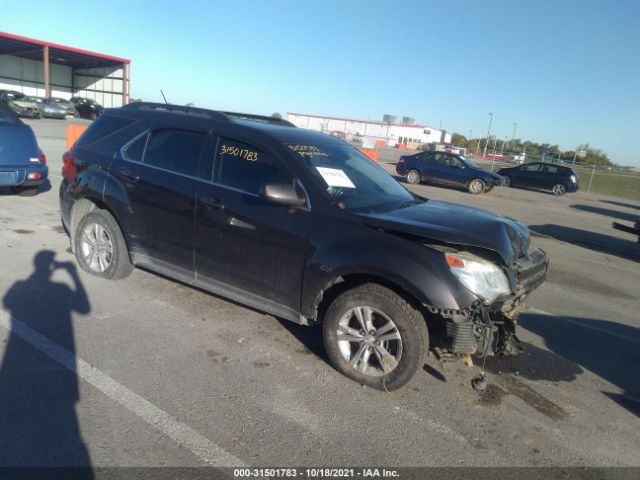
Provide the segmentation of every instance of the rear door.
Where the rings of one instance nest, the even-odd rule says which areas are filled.
[[[444,185],[450,184],[450,168],[448,164],[448,154],[443,152],[427,152],[423,158],[422,163],[422,171],[423,181],[430,183]]]
[[[212,181],[203,184],[198,192],[195,241],[195,257],[198,280],[232,298],[258,306],[265,300],[293,312],[299,312],[301,287],[311,216],[309,208],[292,208],[263,200],[257,193],[265,182],[296,182],[295,178],[269,146],[230,135],[220,136],[210,155],[215,158]],[[255,298],[263,299],[256,303]]]
[[[548,164],[544,164],[541,169],[540,176],[539,184],[540,188],[551,189],[554,184],[561,183],[566,184],[565,179],[561,177],[561,168],[556,165]]]
[[[164,128],[144,133],[132,141],[121,150],[121,158],[111,167],[110,174],[116,177],[127,192],[133,219],[130,235],[136,263],[161,272],[166,272],[183,281],[192,281],[194,277],[193,250],[196,194],[202,181],[199,175],[200,160],[207,137],[207,132],[177,128]]]

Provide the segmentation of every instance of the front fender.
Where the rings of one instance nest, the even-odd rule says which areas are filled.
[[[314,249],[306,264],[301,299],[301,310],[303,314],[312,317],[324,291],[343,277],[356,274],[377,277],[397,285],[422,304],[444,309],[462,310],[472,304],[477,298],[457,280],[451,272],[442,253],[432,248],[408,239],[364,226],[359,227],[363,235],[358,238],[341,239],[323,248]],[[335,229],[333,234],[312,227],[312,239],[316,240],[314,233],[322,236],[318,242],[312,241],[312,245],[326,245],[322,242],[335,238]]]

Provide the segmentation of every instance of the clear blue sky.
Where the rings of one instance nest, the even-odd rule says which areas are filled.
[[[473,136],[486,135],[490,111],[494,113],[492,133],[510,138],[514,122],[518,123],[517,137],[558,145],[565,151],[585,142],[606,152],[615,163],[640,166],[640,154],[637,149],[640,126],[640,1],[546,0],[476,1],[390,1],[311,0],[145,1],[30,1],[0,0],[0,30],[132,59],[132,96],[159,101],[161,87],[172,103],[194,102],[198,106],[268,114],[287,111],[378,119],[385,113],[412,116],[419,122]]]

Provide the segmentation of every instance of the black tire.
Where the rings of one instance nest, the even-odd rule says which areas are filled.
[[[426,324],[422,315],[400,296],[391,290],[375,283],[368,283],[346,291],[335,299],[328,309],[324,318],[323,333],[325,349],[333,366],[346,376],[364,385],[380,390],[393,391],[405,385],[423,365],[429,346],[429,337]],[[377,377],[357,371],[345,357],[339,346],[338,328],[341,320],[348,315],[351,310],[358,307],[368,307],[383,312],[392,321],[401,340],[401,354],[395,366],[387,372],[382,366],[382,362],[378,362],[379,355],[371,362],[377,362],[380,370]],[[357,350],[365,345],[361,343],[348,343],[349,347]]]
[[[75,253],[77,261],[81,268],[91,274],[106,279],[119,279],[127,277],[133,271],[133,266],[130,260],[126,243],[118,224],[112,215],[107,210],[95,210],[85,215],[80,221],[74,233],[75,241]],[[82,242],[85,229],[89,228],[92,224],[100,226],[106,234],[106,241],[111,245],[111,250],[107,256],[109,265],[100,272],[100,266],[97,268],[93,267],[93,262],[88,259],[94,259],[96,255],[89,257],[88,251],[93,249]]]
[[[32,197],[36,195],[38,193],[39,187],[14,187],[11,189],[13,193],[17,194],[18,196],[27,197]]]
[[[480,179],[475,178],[470,181],[467,186],[467,190],[472,194],[478,194],[482,193],[486,190],[486,186],[485,182]]]
[[[558,183],[553,185],[551,190],[552,194],[556,196],[560,196],[564,195],[567,191],[567,189],[565,185],[561,183]]]
[[[418,170],[412,169],[411,169],[406,172],[405,177],[407,183],[412,184],[417,184],[421,183],[421,175]]]
[[[504,179],[504,186],[508,187],[512,187],[512,180],[510,176],[507,175],[503,177]]]

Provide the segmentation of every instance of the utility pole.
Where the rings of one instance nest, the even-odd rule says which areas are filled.
[[[485,145],[483,153],[483,158],[485,158],[487,149],[488,148],[490,131],[493,117],[493,113],[491,112],[489,112],[490,120],[488,128],[487,136]]]
[[[515,137],[516,130],[518,125],[517,123],[513,123],[513,130],[510,144],[510,148],[512,148],[512,143]]]

